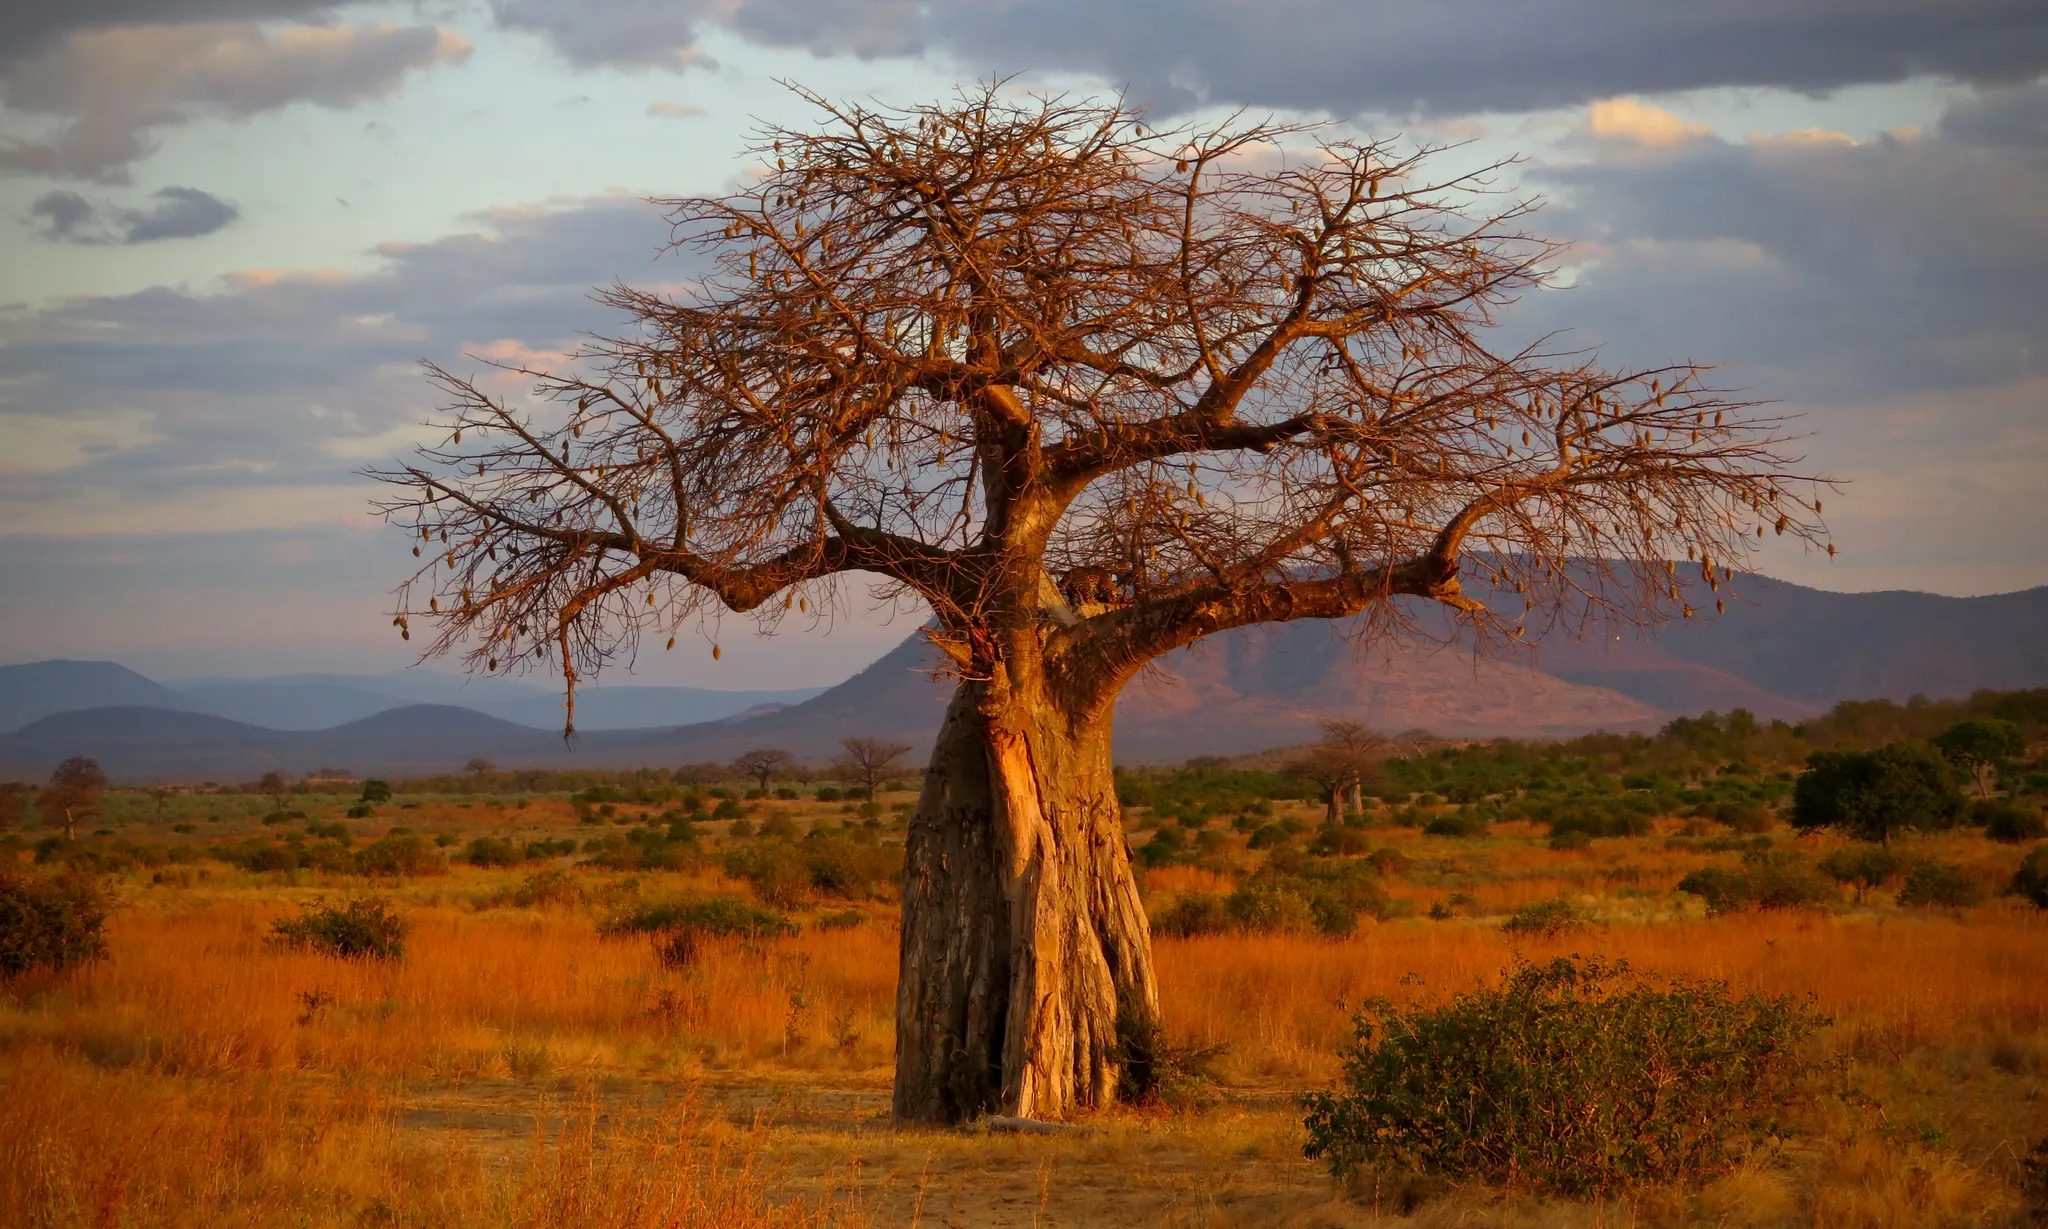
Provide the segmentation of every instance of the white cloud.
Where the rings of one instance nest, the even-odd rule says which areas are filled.
[[[671,100],[661,100],[650,105],[647,112],[650,116],[666,118],[683,119],[703,117],[708,113],[702,108],[685,104]]]
[[[1588,126],[1594,137],[1604,140],[1627,142],[1645,146],[1664,148],[1682,145],[1710,134],[1711,130],[1707,125],[1685,121],[1668,111],[1624,97],[1593,102],[1589,110]]]

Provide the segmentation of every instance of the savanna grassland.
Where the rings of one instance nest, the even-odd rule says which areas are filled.
[[[2002,701],[1956,705],[1847,705],[1799,729],[1733,717],[1676,722],[1659,736],[1596,736],[1561,744],[1410,744],[1380,764],[1338,824],[1282,757],[1122,773],[1119,786],[1153,921],[1170,1058],[1154,1095],[1046,1134],[896,1129],[888,1118],[897,940],[893,900],[908,782],[865,803],[806,773],[758,790],[702,770],[579,777],[488,772],[372,788],[302,784],[282,800],[245,790],[109,791],[76,842],[31,828],[10,841],[17,875],[98,883],[109,905],[102,958],[15,976],[0,995],[0,1222],[24,1225],[1730,1225],[1923,1226],[2027,1224],[2048,1112],[2048,911],[2007,890],[2038,839],[2009,818],[2040,813],[2039,698],[2005,703],[2030,748],[1979,785],[1961,780],[1955,817],[1869,842],[1787,823],[1807,755],[1926,739]],[[1585,1199],[1358,1173],[1341,1183],[1303,1154],[1302,1093],[1331,1086],[1360,1004],[1428,1005],[1497,979],[1507,967],[1573,953],[1810,1002],[1829,1022],[1810,1038],[1814,1091],[1784,1135],[1757,1143],[1730,1172],[1688,1187],[1650,1181]],[[276,929],[372,900],[398,919],[402,953],[348,958]]]

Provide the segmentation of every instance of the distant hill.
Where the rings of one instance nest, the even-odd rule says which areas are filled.
[[[0,777],[37,778],[69,755],[92,755],[115,781],[145,780],[238,782],[271,770],[302,774],[317,766],[332,766],[379,774],[432,773],[453,770],[474,756],[529,762],[562,751],[560,737],[453,706],[419,705],[396,709],[321,731],[279,731],[205,714],[144,707],[111,707],[56,714],[0,738]]]
[[[1727,612],[1650,630],[1608,629],[1577,640],[1552,632],[1516,661],[1477,661],[1454,650],[1426,646],[1357,650],[1344,638],[1351,624],[1313,621],[1229,633],[1166,656],[1131,684],[1117,707],[1116,756],[1124,762],[1176,761],[1197,754],[1232,754],[1311,740],[1319,719],[1344,716],[1392,730],[1420,726],[1448,735],[1556,737],[1596,729],[1652,729],[1674,715],[1746,707],[1761,717],[1796,719],[1848,698],[1964,695],[1976,689],[2048,686],[2048,589],[1961,600],[1916,593],[1837,594],[1747,575],[1736,579]],[[532,721],[519,725],[458,706],[408,705],[324,729],[287,732],[172,711],[159,701],[146,718],[129,708],[63,714],[0,737],[0,779],[42,776],[63,754],[95,754],[116,778],[197,779],[334,765],[384,773],[448,771],[475,755],[510,765],[618,767],[729,759],[750,747],[781,747],[810,762],[828,759],[847,735],[862,734],[927,746],[951,688],[933,679],[935,656],[918,635],[839,685],[786,706],[774,692],[693,693],[688,688],[597,688],[579,697],[579,739],[568,747],[552,731],[560,701],[550,692],[492,700],[491,708]],[[659,715],[698,701],[723,706],[719,720],[659,723]],[[647,719],[644,728],[601,728],[606,703],[616,720]],[[1711,612],[1714,595],[1699,589],[1690,600]]]
[[[558,729],[563,718],[560,692],[505,680],[479,680],[476,692],[439,684],[449,676],[433,675],[431,681],[385,676],[302,676],[298,678],[199,682],[180,686],[176,691],[191,708],[272,729],[299,730],[324,729],[379,713],[423,703],[460,707],[538,729]],[[631,729],[680,725],[721,719],[766,704],[789,706],[817,695],[822,689],[723,691],[699,688],[626,685],[589,688],[578,692],[578,727],[584,730]]]
[[[192,704],[174,692],[140,674],[109,661],[49,660],[18,665],[0,666],[0,733],[16,730],[46,716],[65,711],[112,706],[144,706],[167,709],[191,708]]]

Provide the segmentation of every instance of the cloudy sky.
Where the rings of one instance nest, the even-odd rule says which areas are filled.
[[[601,283],[663,281],[661,217],[645,198],[723,191],[747,175],[739,150],[755,120],[802,121],[780,79],[839,95],[912,103],[995,73],[1050,91],[1127,91],[1165,121],[1246,109],[1461,146],[1453,160],[1520,154],[1519,182],[1548,199],[1537,228],[1573,244],[1556,289],[1531,298],[1517,327],[1560,328],[1619,363],[1693,359],[1722,363],[1728,381],[1799,414],[1814,467],[1849,481],[1828,509],[1842,556],[1764,555],[1760,570],[1825,589],[1998,593],[2048,583],[2048,12],[2033,0],[1745,0],[1686,5],[1618,0],[492,0],[363,5],[302,0],[7,0],[0,16],[0,661],[111,657],[161,676],[398,668],[410,661],[380,615],[409,561],[404,540],[371,520],[359,467],[403,452],[433,405],[418,360],[559,352],[607,321],[588,296]],[[914,627],[912,611],[758,645],[730,626],[722,664],[684,651],[641,664],[644,681],[771,687],[835,682]]]

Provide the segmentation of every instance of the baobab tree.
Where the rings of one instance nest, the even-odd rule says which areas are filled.
[[[76,840],[76,826],[78,819],[96,814],[101,796],[107,784],[107,778],[94,757],[73,756],[66,759],[53,771],[49,782],[37,799],[48,821],[61,823],[66,841]]]
[[[559,669],[568,693],[607,663],[747,611],[767,630],[789,615],[832,611],[852,573],[926,606],[954,688],[906,838],[894,1111],[905,1120],[954,1120],[984,1112],[1047,1117],[1114,1097],[1120,1000],[1135,1018],[1158,1004],[1151,948],[1111,785],[1111,714],[1119,690],[1146,662],[1210,634],[1270,621],[1349,618],[1362,639],[1399,634],[1432,603],[1492,640],[1515,635],[1517,614],[1560,606],[1636,619],[1682,613],[1677,559],[1717,586],[1762,532],[1820,541],[1819,503],[1771,421],[1690,365],[1618,371],[1544,343],[1509,347],[1491,329],[1501,308],[1542,281],[1552,250],[1524,232],[1529,203],[1493,193],[1486,175],[1433,175],[1429,155],[1314,127],[1242,122],[1164,132],[1119,100],[1022,97],[995,82],[941,103],[892,110],[804,94],[816,123],[761,131],[753,175],[733,195],[665,201],[683,260],[670,292],[618,286],[603,295],[631,324],[557,367],[501,364],[470,378],[428,365],[446,399],[441,434],[404,465],[374,473],[395,486],[379,509],[411,534],[420,560],[392,616],[401,636],[425,622],[428,654],[461,653],[474,671]],[[1463,587],[1475,578],[1500,599],[1484,604]]]
[[[1362,783],[1374,770],[1386,747],[1386,739],[1361,723],[1331,718],[1321,722],[1323,740],[1288,764],[1288,770],[1315,785],[1325,801],[1325,824],[1333,824],[1341,821],[1347,794],[1352,811],[1362,810]]]
[[[774,775],[786,771],[794,765],[794,759],[788,751],[778,748],[756,748],[744,752],[733,761],[732,768],[742,775],[754,778],[761,792],[765,794]]]
[[[865,799],[871,802],[875,800],[881,783],[898,770],[901,759],[913,749],[909,745],[862,736],[842,739],[843,754],[838,766],[841,772],[861,782]]]

